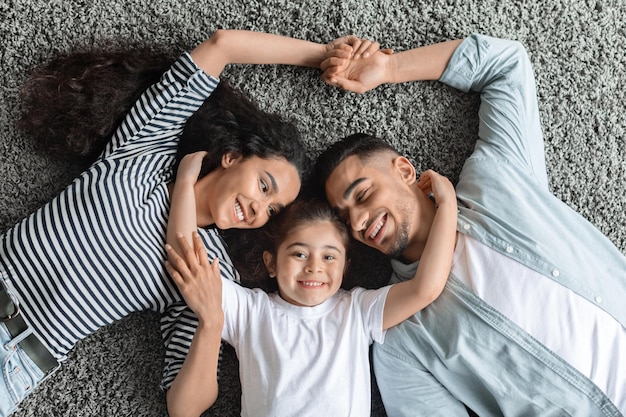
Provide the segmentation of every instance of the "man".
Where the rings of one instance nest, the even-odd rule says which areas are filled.
[[[326,81],[359,93],[386,82],[438,80],[463,91],[480,91],[479,140],[463,168],[457,188],[459,235],[450,278],[442,295],[429,307],[387,332],[385,343],[374,345],[374,368],[385,407],[390,416],[468,416],[465,405],[481,416],[503,415],[552,416],[622,416],[626,409],[626,259],[605,236],[549,192],[534,79],[530,62],[520,43],[475,35],[466,39],[422,47],[392,55],[380,52],[368,58],[348,61],[339,52],[324,63]],[[354,238],[392,257],[393,281],[410,278],[417,266],[437,206],[416,186],[416,172],[411,163],[382,141],[365,135],[353,135],[334,145],[321,155],[316,166],[330,203],[351,226]]]

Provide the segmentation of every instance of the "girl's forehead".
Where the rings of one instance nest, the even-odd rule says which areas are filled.
[[[330,220],[326,219],[316,219],[312,220],[302,220],[297,224],[292,227],[291,232],[296,232],[304,229],[308,229],[327,228],[332,230],[336,230],[338,229]]]
[[[285,244],[300,244],[310,246],[331,246],[338,247],[343,250],[345,249],[345,243],[339,228],[332,221],[319,219],[305,222],[293,227],[286,236]]]

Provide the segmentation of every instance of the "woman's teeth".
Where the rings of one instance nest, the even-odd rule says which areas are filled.
[[[236,215],[239,221],[244,221],[244,217],[242,209],[238,201],[236,199],[235,204]]]

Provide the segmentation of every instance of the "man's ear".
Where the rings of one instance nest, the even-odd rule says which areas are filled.
[[[270,277],[273,278],[277,277],[274,259],[274,256],[269,252],[264,250],[263,255],[263,260]]]
[[[403,181],[407,184],[412,184],[416,182],[416,171],[413,165],[406,157],[402,156],[398,156],[393,159],[393,166],[396,171],[400,176]]]
[[[222,157],[221,161],[221,165],[223,168],[227,168],[232,165],[236,162],[243,158],[242,157],[238,152],[233,151],[225,153]]]

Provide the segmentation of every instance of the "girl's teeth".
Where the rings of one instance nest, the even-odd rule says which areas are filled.
[[[312,287],[318,287],[323,285],[323,283],[317,282],[301,282],[302,285]]]

